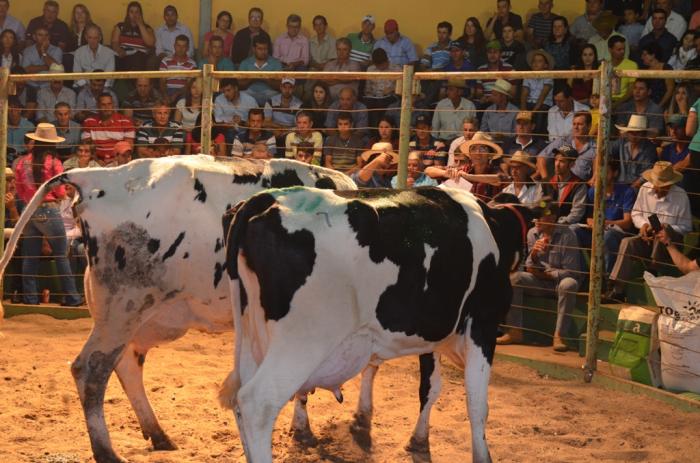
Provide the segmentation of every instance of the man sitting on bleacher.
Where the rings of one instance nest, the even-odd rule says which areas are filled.
[[[685,234],[692,230],[692,220],[688,196],[684,189],[676,185],[684,176],[673,169],[671,163],[664,161],[657,161],[653,167],[641,174],[646,181],[641,187],[632,211],[632,219],[635,227],[639,229],[639,235],[622,239],[618,255],[610,276],[612,286],[605,295],[604,302],[619,302],[625,300],[625,283],[632,281],[637,276],[634,265],[635,257],[645,263],[650,260],[652,265],[658,262],[669,264],[671,260],[667,249],[659,240],[659,232],[665,229],[674,243],[682,243]],[[654,224],[655,220],[649,217],[656,215],[660,226],[655,229]]]

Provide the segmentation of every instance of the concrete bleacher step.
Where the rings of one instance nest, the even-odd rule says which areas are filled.
[[[600,330],[598,333],[598,342],[596,352],[597,359],[608,362],[609,353],[614,343],[616,332],[608,330]],[[586,347],[587,333],[582,333],[579,339],[578,352],[580,357],[584,357],[586,352]]]

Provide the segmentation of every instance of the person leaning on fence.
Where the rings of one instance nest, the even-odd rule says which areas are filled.
[[[252,108],[248,111],[247,124],[244,129],[239,130],[237,134],[234,135],[232,130],[227,131],[230,139],[232,137],[230,153],[234,156],[248,158],[252,157],[254,147],[259,144],[265,144],[269,153],[274,157],[276,154],[276,140],[274,135],[271,131],[263,129],[265,120],[263,109],[259,108]]]
[[[686,256],[672,240],[671,235],[667,230],[667,226],[663,226],[665,227],[659,232],[657,237],[660,243],[665,245],[674,265],[684,274],[686,274],[700,270],[700,257],[697,249],[695,249],[690,256]]]
[[[624,286],[638,276],[635,270],[634,261],[639,259],[648,267],[658,271],[658,263],[670,263],[670,257],[665,247],[661,245],[657,236],[659,231],[653,228],[650,216],[654,213],[662,226],[669,225],[665,229],[673,242],[682,243],[684,235],[692,230],[692,221],[688,196],[686,192],[676,184],[682,180],[683,175],[674,170],[671,164],[665,161],[659,161],[654,164],[653,168],[644,172],[643,177],[647,182],[641,186],[632,212],[632,220],[639,232],[638,236],[623,238],[618,255],[610,276],[611,287],[606,294],[606,301],[625,301]]]
[[[362,163],[362,167],[350,176],[360,188],[391,188],[391,179],[396,173],[399,160],[398,154],[394,152],[390,143],[375,143],[371,149],[363,152],[359,157]]]
[[[684,174],[686,178],[685,185],[690,197],[691,210],[694,217],[700,217],[700,133],[698,121],[698,114],[700,111],[700,97],[691,106],[686,124],[685,132],[687,137],[691,138],[689,149],[689,167]]]
[[[528,253],[525,263],[525,270],[511,273],[510,278],[513,289],[512,305],[506,319],[507,332],[497,339],[497,344],[511,344],[523,342],[522,328],[523,324],[523,295],[551,296],[553,291],[557,301],[557,313],[555,329],[553,336],[553,350],[560,352],[568,350],[563,338],[569,334],[570,316],[575,306],[577,292],[581,282],[582,268],[578,241],[575,235],[569,228],[557,225],[559,213],[557,203],[545,201],[541,217],[536,222],[536,226],[528,231],[527,238]]]
[[[421,151],[411,151],[408,156],[407,163],[407,169],[406,188],[413,188],[423,186],[438,186],[438,182],[434,179],[428,176],[423,172],[424,166]],[[398,188],[398,175],[394,175],[391,180],[391,187],[395,189]]]
[[[152,110],[152,120],[141,125],[136,135],[136,145],[138,154],[140,158],[160,157],[164,147],[158,145],[167,145],[167,150],[168,155],[182,154],[185,141],[185,133],[180,124],[169,119],[171,110],[167,101],[162,101],[155,104]]]
[[[311,164],[314,157],[315,149],[314,145],[309,142],[301,142],[295,146],[293,159],[307,164]]]
[[[296,129],[285,136],[285,158],[296,158],[296,153],[299,146],[303,143],[310,143],[313,148],[312,153],[314,156],[314,164],[319,165],[321,160],[323,145],[323,137],[320,132],[313,130],[313,122],[312,113],[303,110],[298,112],[295,117],[296,125]]]
[[[479,129],[478,119],[475,118],[465,117],[462,122],[461,127],[461,135],[453,140],[449,145],[448,154],[447,165],[451,166],[455,164],[454,159],[454,155],[458,148],[466,142],[472,139],[474,135]]]
[[[323,166],[351,173],[360,165],[359,158],[360,154],[366,145],[364,141],[354,130],[352,115],[346,112],[340,112],[337,117],[336,126],[337,132],[327,137],[324,143],[323,152]]]
[[[25,257],[22,267],[23,302],[29,304],[39,304],[39,297],[36,279],[39,268],[39,259],[42,252],[42,243],[45,238],[48,242],[55,262],[61,287],[65,297],[61,305],[68,306],[83,305],[83,299],[78,295],[67,256],[67,242],[58,204],[65,196],[65,188],[62,184],[49,192],[28,223],[24,231],[22,245],[22,253]],[[48,123],[40,123],[35,132],[26,135],[35,142],[31,152],[19,159],[15,168],[17,193],[25,204],[29,202],[43,182],[63,172],[63,168],[56,155],[55,144],[64,140],[56,134],[55,126]]]

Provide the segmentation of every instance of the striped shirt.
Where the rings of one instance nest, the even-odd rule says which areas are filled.
[[[549,17],[545,17],[542,13],[539,12],[532,15],[527,23],[527,27],[533,29],[533,36],[535,40],[540,40],[542,45],[551,35],[553,19],[557,17],[554,13],[550,13]]]
[[[352,48],[350,54],[350,60],[361,64],[365,64],[371,61],[371,57],[374,47],[375,41],[373,37],[369,42],[362,41],[362,33],[350,33],[347,37],[351,42]]]
[[[123,22],[116,25],[120,32],[119,39],[119,45],[125,50],[127,55],[132,55],[138,52],[143,53],[148,53],[148,49],[142,36],[139,27],[135,25],[128,27],[126,23]],[[150,26],[146,26],[147,28],[152,30]]]
[[[155,144],[156,140],[161,139],[167,140],[170,145],[181,148],[185,140],[185,133],[180,124],[173,121],[168,121],[167,127],[158,127],[154,126],[154,121],[146,121],[139,129],[136,138],[136,146],[146,146]]]
[[[197,69],[197,65],[195,61],[188,57],[181,61],[175,56],[163,58],[160,64],[160,71],[188,71]],[[166,79],[167,90],[181,90],[186,86],[188,78],[184,77],[175,77]]]
[[[134,140],[135,136],[135,129],[133,123],[130,118],[116,112],[107,120],[102,120],[97,117],[88,117],[83,123],[83,133],[82,137],[83,141],[91,141],[95,145],[97,158],[101,160],[111,160],[114,156],[114,145],[119,141],[125,140],[130,142]]]

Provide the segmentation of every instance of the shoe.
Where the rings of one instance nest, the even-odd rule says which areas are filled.
[[[555,336],[553,339],[553,350],[557,352],[565,352],[568,350],[568,346],[564,343],[561,337]]]
[[[521,330],[511,329],[501,336],[497,338],[496,343],[499,345],[522,344],[523,340],[523,335]]]
[[[65,307],[79,307],[85,305],[85,300],[83,299],[81,299],[75,302],[67,302],[65,301],[60,304],[60,306]]]

